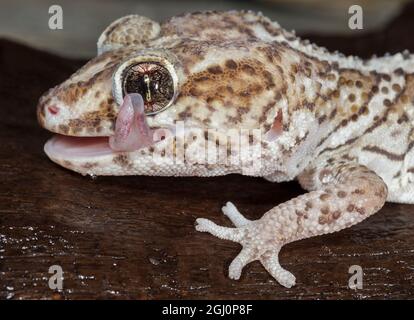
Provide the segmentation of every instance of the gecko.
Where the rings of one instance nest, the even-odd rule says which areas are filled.
[[[289,288],[295,285],[296,277],[279,263],[279,252],[284,245],[298,240],[339,231],[357,224],[380,210],[385,202],[414,203],[414,56],[407,51],[366,60],[329,51],[297,36],[262,14],[249,11],[207,12],[185,13],[160,23],[139,15],[125,16],[111,23],[103,32],[97,41],[97,55],[65,81],[48,91],[38,100],[37,115],[40,126],[56,134],[44,145],[44,151],[53,162],[83,175],[211,176],[234,174],[262,177],[272,182],[297,180],[306,192],[271,209],[257,220],[246,219],[230,201],[223,206],[222,211],[235,227],[220,226],[208,219],[196,219],[196,230],[209,233],[219,238],[239,243],[243,247],[229,266],[228,274],[231,279],[239,279],[245,265],[258,260],[277,282]]]

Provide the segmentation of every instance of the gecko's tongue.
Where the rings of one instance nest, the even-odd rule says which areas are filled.
[[[115,134],[109,138],[109,144],[112,150],[117,151],[133,151],[153,144],[153,133],[147,123],[144,111],[144,102],[140,94],[135,93],[125,95],[125,97],[119,111],[115,126]]]

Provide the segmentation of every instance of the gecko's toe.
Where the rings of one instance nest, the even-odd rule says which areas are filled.
[[[197,231],[202,232],[209,232],[209,231],[211,227],[211,223],[213,223],[213,222],[207,219],[202,218],[198,218],[197,220],[196,218],[196,223],[195,227]]]
[[[241,252],[239,254],[232,262],[229,267],[229,278],[235,280],[239,280],[243,269],[246,265],[255,259],[255,258],[251,250],[247,248],[243,248]]]
[[[231,219],[230,217],[237,215],[240,215],[240,213],[234,205],[233,203],[229,202],[227,202],[225,206],[222,207],[222,211],[224,215],[225,215]]]
[[[219,238],[236,242],[240,242],[243,237],[243,231],[239,229],[235,228],[229,228],[220,226],[216,224],[210,220],[202,218],[198,218],[196,221],[196,225],[195,227],[197,231],[203,232],[207,232]]]
[[[288,288],[289,288],[293,287],[296,283],[296,278],[293,274],[286,270],[285,269],[285,273],[283,277],[283,281],[282,279],[279,283],[284,286]]]
[[[251,221],[245,218],[231,202],[227,202],[225,206],[222,207],[222,210],[223,214],[227,216],[236,227],[241,227],[246,225],[251,222]]]
[[[274,251],[265,253],[260,259],[261,263],[265,268],[281,285],[285,287],[290,288],[294,286],[296,282],[296,278],[292,273],[281,267],[278,256],[279,250]]]

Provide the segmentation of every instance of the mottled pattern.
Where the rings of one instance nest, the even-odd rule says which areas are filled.
[[[236,229],[222,228],[207,220],[198,220],[198,230],[241,243],[244,249],[230,266],[230,277],[238,279],[244,265],[258,259],[281,284],[290,287],[295,283],[295,277],[279,265],[278,252],[283,245],[295,240],[340,230],[359,222],[380,209],[386,200],[408,203],[414,203],[414,105],[414,57],[407,52],[366,60],[330,52],[295,36],[259,13],[230,11],[222,13],[212,12],[197,13],[174,17],[161,25],[141,16],[129,16],[116,21],[105,30],[98,43],[98,55],[69,79],[44,95],[38,105],[38,121],[48,130],[67,135],[86,136],[112,136],[118,108],[112,96],[112,76],[118,66],[132,57],[152,56],[169,62],[174,67],[178,80],[176,97],[170,107],[159,113],[146,117],[150,126],[168,128],[181,120],[186,128],[185,134],[173,136],[147,148],[128,153],[106,155],[89,159],[51,159],[63,166],[83,174],[106,175],[129,175],[210,176],[238,173],[259,176],[275,182],[297,179],[309,193],[280,205],[266,213],[259,221],[245,220],[231,203],[222,208],[235,225]],[[217,144],[219,157],[237,154],[226,142],[232,129],[256,130],[256,134],[248,133],[248,140],[253,147],[248,153],[247,160],[241,163],[233,163],[227,159],[214,163],[206,161],[205,145],[210,142]],[[177,161],[181,149],[187,156]]]

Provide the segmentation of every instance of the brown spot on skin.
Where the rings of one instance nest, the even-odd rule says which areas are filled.
[[[365,193],[365,191],[361,189],[356,189],[351,193],[354,194],[360,194],[361,195]]]
[[[365,208],[361,207],[357,207],[356,210],[359,214],[364,215],[366,212]]]
[[[393,84],[392,87],[393,90],[398,93],[401,92],[402,89],[400,85],[398,84]]]
[[[366,92],[362,92],[361,95],[362,100],[367,101],[369,98],[369,94]]]
[[[189,90],[189,94],[192,96],[196,97],[201,95],[202,94],[201,91],[200,91],[195,87],[191,87]]]
[[[335,74],[331,73],[327,75],[327,79],[330,81],[335,81],[336,77]]]
[[[406,113],[404,112],[402,116],[397,120],[397,123],[400,124],[404,122],[408,122],[409,120],[409,119]]]
[[[309,78],[312,76],[312,69],[308,68],[304,68],[303,71],[305,76]]]
[[[210,67],[207,69],[209,73],[214,74],[219,74],[223,73],[223,71],[221,67],[219,66],[213,66],[215,67]]]
[[[355,95],[351,93],[350,95],[349,93],[348,99],[350,102],[354,102],[356,99]]]
[[[209,96],[207,97],[206,98],[206,102],[210,104],[215,100],[215,97],[213,96]]]
[[[351,204],[349,204],[347,208],[348,213],[349,212],[353,212],[355,209],[355,205]]]
[[[241,70],[250,75],[252,75],[256,74],[256,73],[255,69],[252,66],[245,64],[241,67]]]
[[[318,123],[320,124],[324,122],[327,118],[327,116],[326,115],[322,115],[322,116],[318,118]]]
[[[369,113],[369,110],[367,106],[364,106],[360,108],[358,112],[359,114],[363,114],[365,115]]]
[[[388,99],[384,99],[383,103],[386,107],[390,107],[392,104],[392,102]]]
[[[358,108],[359,107],[355,104],[354,103],[351,107],[351,112],[353,113],[357,112]]]
[[[383,74],[382,77],[384,80],[389,82],[390,80],[391,82],[391,78],[390,75],[386,74]]]
[[[319,198],[320,198],[321,201],[325,201],[329,199],[330,197],[330,195],[326,193],[322,194],[321,194]]]
[[[307,201],[305,204],[305,210],[307,211],[313,208],[313,205],[311,201]]]
[[[318,223],[321,225],[328,223],[327,222],[326,218],[322,216],[320,216],[318,220]]]
[[[295,210],[296,215],[300,217],[305,215],[305,213],[299,210]]]
[[[387,87],[383,87],[382,86],[381,91],[383,94],[388,94],[389,90]]]
[[[346,192],[341,190],[342,191],[339,191],[337,192],[337,196],[340,198],[345,198],[347,194]]]
[[[124,154],[119,154],[113,158],[113,162],[118,165],[125,168],[131,166],[131,164],[129,160],[128,155]]]
[[[273,79],[273,77],[271,73],[269,71],[265,70],[262,74],[266,83],[267,88],[271,88],[275,86]]]
[[[405,104],[409,102],[409,97],[406,95],[401,95],[400,100],[401,98],[401,102]]]
[[[228,86],[227,84],[226,89],[230,94],[234,93],[234,92],[233,88],[229,85]]]
[[[340,97],[340,93],[339,90],[335,90],[332,92],[332,96],[335,98],[339,98]]]
[[[325,215],[329,214],[330,210],[329,212],[329,207],[324,207],[321,209],[321,213],[324,215]]]
[[[402,68],[398,68],[394,70],[394,74],[398,75],[399,76],[403,76],[405,73],[403,69]]]
[[[188,118],[191,118],[192,112],[187,109],[185,109],[185,110],[179,113],[178,116],[179,118],[184,120]]]
[[[237,69],[237,64],[234,60],[230,59],[225,62],[225,66],[230,69]]]
[[[337,210],[332,213],[332,217],[335,221],[336,220],[341,216],[341,212],[338,210]]]

